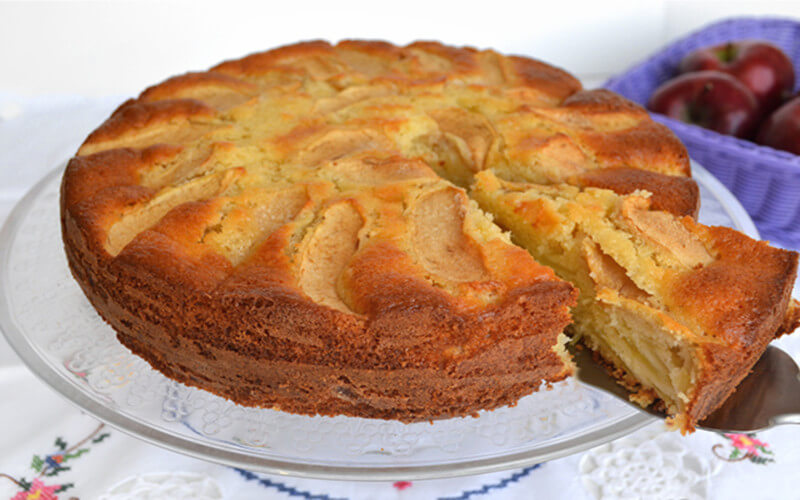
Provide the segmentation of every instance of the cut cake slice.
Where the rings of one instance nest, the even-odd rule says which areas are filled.
[[[552,267],[559,276],[570,281],[580,289],[579,303],[573,311],[573,335],[603,359],[621,384],[636,392],[630,398],[643,406],[656,402],[668,413],[672,424],[687,432],[719,406],[732,392],[774,338],[797,327],[800,309],[790,296],[797,269],[797,253],[774,248],[728,228],[703,226],[690,218],[651,208],[649,191],[637,191],[623,195],[601,188],[507,182],[498,178],[492,171],[479,172],[472,193],[483,209],[494,214],[497,223],[506,230],[541,263]]]

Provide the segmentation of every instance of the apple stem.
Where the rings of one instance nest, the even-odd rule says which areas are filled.
[[[728,63],[732,61],[736,55],[736,48],[734,44],[730,42],[725,44],[724,48],[722,52],[721,57],[722,62]]]

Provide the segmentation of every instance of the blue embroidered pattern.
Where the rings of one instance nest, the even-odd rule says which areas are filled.
[[[525,468],[513,474],[509,477],[503,479],[496,483],[483,485],[480,489],[463,491],[460,496],[452,497],[441,497],[437,500],[467,500],[473,496],[488,494],[492,490],[498,490],[506,488],[510,484],[514,483],[527,476],[536,469],[540,468],[544,464],[535,464],[535,465]]]
[[[298,497],[310,500],[347,500],[345,499],[337,499],[324,494],[313,494],[306,491],[302,491],[292,487],[287,486],[282,483],[272,481],[268,479],[257,476],[256,474],[242,469],[235,468],[233,469],[245,479],[249,481],[256,481],[261,485],[268,488],[274,488],[279,491],[285,493],[291,497]]]
[[[347,500],[345,499],[336,499],[325,494],[313,494],[306,491],[302,491],[279,482],[272,481],[268,479],[260,477],[254,473],[241,469],[235,468],[234,470],[242,476],[245,480],[252,481],[256,481],[261,485],[268,488],[274,488],[279,491],[285,493],[291,497],[297,497],[312,500]],[[506,488],[510,484],[515,483],[543,465],[544,464],[535,464],[535,465],[525,468],[505,478],[496,483],[483,485],[480,489],[463,491],[459,496],[451,497],[442,497],[438,500],[467,500],[474,496],[483,495],[488,493],[492,490],[498,490]]]

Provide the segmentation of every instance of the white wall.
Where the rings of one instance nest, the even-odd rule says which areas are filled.
[[[712,20],[737,13],[778,14],[800,18],[800,2],[661,1],[599,0],[581,2],[572,0],[539,2],[532,0],[514,2],[502,0],[439,2],[434,0],[356,1],[283,0],[279,2],[225,3],[135,1],[131,2],[0,2],[0,92],[25,95],[64,93],[93,96],[134,94],[146,86],[177,73],[207,67],[219,61],[302,39],[325,38],[333,41],[347,37],[379,38],[401,43],[417,39],[436,39],[455,44],[467,44],[535,56],[563,67],[595,83],[651,53],[667,41]]]

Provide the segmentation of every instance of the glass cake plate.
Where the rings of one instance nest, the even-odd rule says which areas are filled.
[[[521,399],[516,406],[481,412],[480,416],[410,424],[349,417],[306,417],[273,410],[242,407],[204,391],[182,385],[161,375],[117,342],[113,330],[101,320],[70,275],[62,247],[58,203],[62,166],[45,177],[15,207],[0,234],[0,326],[14,349],[37,376],[76,405],[114,427],[149,442],[190,456],[255,471],[330,479],[370,480],[423,479],[482,473],[527,466],[588,449],[624,435],[652,421],[652,417],[607,394],[570,379]],[[703,168],[693,163],[693,173],[700,186],[702,203],[700,218],[706,224],[730,226],[757,238],[756,228],[737,200]]]

